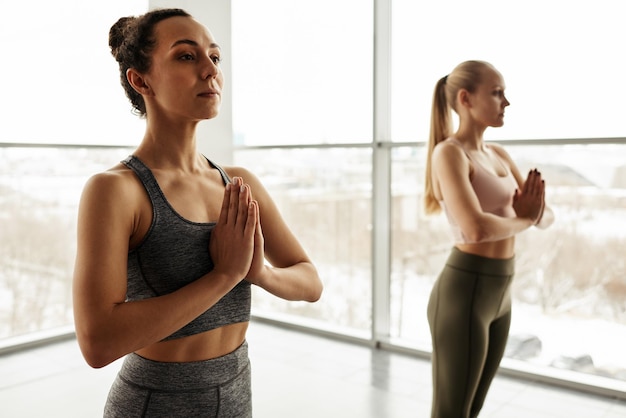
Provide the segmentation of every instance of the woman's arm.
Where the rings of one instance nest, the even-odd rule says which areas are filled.
[[[537,212],[533,218],[531,211],[525,216],[518,216],[514,218],[507,218],[483,212],[481,206],[470,182],[470,164],[462,149],[453,144],[440,143],[435,149],[432,156],[433,183],[439,191],[451,215],[457,222],[467,243],[478,243],[502,240],[511,237],[533,225],[541,204],[541,196],[528,194],[522,197],[523,203],[527,203],[530,209],[535,208]]]
[[[552,225],[555,219],[554,213],[550,207],[545,203],[545,185],[542,176],[536,169],[530,171],[528,177],[524,180],[517,166],[513,160],[503,147],[497,144],[492,144],[492,147],[499,156],[506,161],[519,186],[519,190],[523,191],[529,187],[532,187],[531,183],[535,183],[534,187],[537,187],[539,183],[543,189],[542,206],[540,212],[536,218],[534,225],[538,228],[545,229]]]
[[[78,241],[73,283],[74,315],[77,338],[86,361],[93,367],[102,367],[127,354],[159,341],[181,328],[213,305],[245,276],[252,259],[255,222],[258,216],[255,205],[249,203],[249,188],[230,187],[225,192],[224,203],[216,231],[222,241],[219,253],[213,254],[215,267],[211,272],[177,291],[166,295],[139,301],[126,302],[127,276],[127,264],[129,243],[140,220],[139,198],[144,192],[138,182],[130,177],[128,171],[119,170],[103,173],[92,177],[85,186],[79,207],[78,224]]]
[[[298,300],[314,302],[320,298],[323,286],[316,269],[301,245],[284,221],[278,209],[259,179],[247,170],[240,167],[231,167],[226,170],[230,176],[240,176],[251,186],[253,198],[259,203],[259,215],[255,238],[255,253],[251,268],[246,278],[250,282],[283,299],[296,301]],[[265,264],[266,259],[271,265]]]

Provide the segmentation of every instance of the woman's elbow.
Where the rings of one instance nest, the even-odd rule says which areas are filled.
[[[321,281],[322,280],[317,279],[317,283],[312,288],[310,293],[307,298],[304,299],[308,302],[309,302],[313,303],[318,301],[321,297],[323,290],[323,285]]]
[[[324,286],[315,266],[311,263],[311,268],[313,271],[313,281],[312,279],[313,284],[310,290],[309,296],[306,300],[309,302],[317,302],[322,297],[322,293],[324,290]]]
[[[77,332],[77,338],[78,344],[84,359],[89,366],[95,369],[103,368],[117,359],[120,356],[114,356],[110,347],[108,347],[106,343],[102,343],[102,338],[98,338],[94,336],[90,336]]]
[[[551,226],[554,222],[555,221],[555,217],[554,213],[550,208],[546,207],[543,212],[542,216],[536,224],[535,226],[540,229],[546,229]]]
[[[103,355],[100,351],[89,348],[85,348],[81,345],[81,351],[84,359],[89,366],[95,369],[99,369],[105,367],[113,361],[108,360],[107,356]]]
[[[298,299],[304,301],[313,303],[318,301],[321,297],[323,290],[323,284],[316,268],[311,262],[307,261],[306,263],[301,264],[305,269],[302,277],[306,278],[301,289],[301,293]]]

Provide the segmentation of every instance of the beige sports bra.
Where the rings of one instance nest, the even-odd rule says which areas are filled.
[[[460,147],[470,161],[474,169],[470,182],[479,201],[483,212],[490,213],[503,217],[515,217],[516,215],[512,205],[513,201],[513,197],[518,186],[516,181],[509,168],[506,168],[507,172],[506,176],[500,176],[490,171],[479,162],[474,159],[465,150],[460,142],[456,139],[452,137],[445,140],[451,142]],[[440,204],[445,212],[452,230],[456,242],[461,243],[467,243],[458,224],[448,211],[442,199]]]

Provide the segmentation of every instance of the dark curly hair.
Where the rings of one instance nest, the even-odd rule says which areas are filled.
[[[171,8],[167,9],[156,9],[139,16],[121,17],[109,30],[109,44],[112,54],[118,63],[120,72],[120,81],[128,98],[133,106],[134,112],[143,117],[147,114],[144,99],[129,83],[126,76],[127,69],[132,68],[143,73],[147,72],[151,65],[151,55],[157,42],[154,36],[154,26],[161,21],[175,16],[190,17],[192,16],[182,9]]]

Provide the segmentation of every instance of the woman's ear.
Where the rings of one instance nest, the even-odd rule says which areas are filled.
[[[458,93],[457,94],[457,100],[458,104],[462,106],[467,108],[471,107],[471,100],[470,93],[465,89],[459,89]]]
[[[126,72],[126,76],[129,83],[133,88],[137,92],[142,95],[148,95],[152,92],[143,75],[134,69],[130,67]]]

